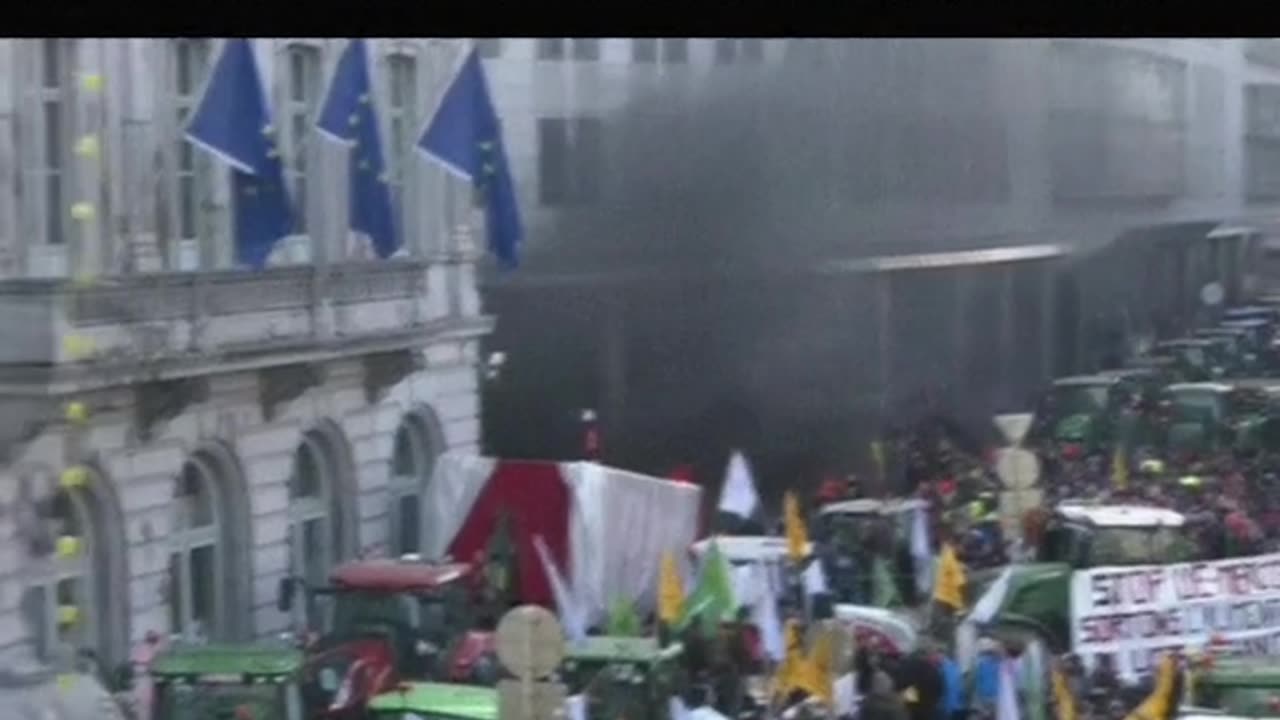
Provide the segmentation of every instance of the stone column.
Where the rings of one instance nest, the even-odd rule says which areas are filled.
[[[4,172],[0,172],[0,277],[11,277],[19,274],[24,265],[23,250],[25,239],[21,237],[18,215],[17,191],[14,183],[20,172],[19,155],[13,144],[14,114],[22,76],[18,62],[18,43],[23,41],[12,39],[0,39],[0,67],[11,68],[9,72],[0,73],[0,168],[4,168]]]

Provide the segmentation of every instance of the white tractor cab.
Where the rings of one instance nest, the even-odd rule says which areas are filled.
[[[1161,565],[1196,560],[1196,546],[1182,532],[1187,519],[1180,513],[1159,507],[1104,504],[1090,501],[1066,500],[1056,506],[1032,561],[1010,565],[993,572],[972,574],[969,578],[972,610],[956,630],[957,660],[968,670],[976,656],[979,626],[986,626],[998,636],[1019,639],[1034,655],[1047,657],[1050,651],[1061,652],[1070,648],[1071,638],[1070,628],[1075,618],[1071,589],[1073,573],[1101,566]]]
[[[874,527],[888,524],[893,528],[895,537],[902,541],[908,540],[916,510],[928,510],[928,502],[918,498],[901,498],[888,500],[862,499],[840,501],[823,505],[819,513],[818,530],[826,537],[832,537],[841,531],[853,533],[855,537],[869,531]]]
[[[691,546],[690,551],[696,561],[700,563],[714,542],[719,552],[732,567],[759,564],[771,565],[785,562],[787,555],[787,542],[785,538],[773,536],[713,536],[696,542]],[[812,542],[806,546],[806,555],[812,554]]]
[[[716,536],[695,542],[690,549],[695,567],[700,568],[713,542],[730,567],[735,598],[740,606],[751,606],[764,590],[761,583],[768,582],[781,597],[784,591],[786,578],[782,570],[788,558],[786,538],[773,536]],[[812,555],[813,546],[810,542],[805,549],[806,557]]]
[[[899,498],[886,500],[860,499],[829,503],[821,508],[815,534],[833,547],[837,565],[841,558],[878,547],[881,552],[888,551],[895,582],[902,598],[909,604],[921,599],[916,597],[914,570],[904,559],[910,557],[911,532],[917,511],[928,510],[928,502],[917,498]],[[864,590],[869,591],[869,574],[863,572]],[[890,548],[882,547],[885,542],[893,543]],[[844,595],[845,601],[851,598]],[[828,572],[839,572],[833,569]]]

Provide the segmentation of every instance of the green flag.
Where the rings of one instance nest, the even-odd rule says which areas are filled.
[[[872,589],[874,606],[887,608],[903,605],[902,600],[896,583],[889,566],[888,560],[881,556],[876,556],[872,562]]]
[[[720,622],[735,620],[737,607],[734,599],[729,565],[713,540],[704,558],[702,572],[694,589],[685,601],[682,614],[673,628],[678,631],[685,629],[694,618],[701,618],[703,630],[709,634],[715,631]]]
[[[643,635],[643,630],[640,618],[632,602],[624,598],[620,598],[613,603],[607,623],[607,634],[612,637],[639,637]]]

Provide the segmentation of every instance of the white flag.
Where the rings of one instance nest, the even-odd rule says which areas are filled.
[[[570,643],[579,643],[587,637],[586,617],[584,605],[579,599],[557,566],[541,536],[536,534],[533,539],[533,543],[551,587],[557,608],[557,612],[566,636]]]
[[[821,563],[818,559],[814,559],[805,570],[803,574],[803,578],[806,594],[809,596],[828,592],[828,586],[824,571]]]
[[[587,720],[586,699],[585,695],[581,694],[577,694],[566,697],[564,707],[566,720]]]
[[[856,716],[858,708],[858,698],[856,688],[856,673],[845,673],[835,680],[833,684],[833,704],[837,717]]]
[[[774,584],[765,572],[759,572],[762,583],[762,588],[752,607],[752,620],[759,630],[762,649],[767,656],[776,662],[780,662],[785,658],[786,652],[783,627],[778,612],[778,599]]]
[[[740,451],[735,451],[729,461],[719,499],[718,510],[744,518],[750,518],[760,505],[752,474],[746,459]]]
[[[1020,710],[1017,695],[1016,674],[1013,661],[1007,659],[1001,662],[1000,667],[997,701],[995,720],[1020,720]]]
[[[917,592],[923,595],[929,593],[933,587],[933,555],[929,535],[929,526],[927,513],[924,507],[918,507],[914,510],[910,542],[910,550],[914,563]]]
[[[681,698],[680,696],[674,695],[669,698],[669,710],[670,720],[689,720],[690,711]]]
[[[997,579],[983,594],[975,604],[973,609],[969,615],[968,619],[979,624],[985,624],[991,622],[1002,606],[1008,593],[1011,581],[1013,566],[1008,566],[1001,573]]]

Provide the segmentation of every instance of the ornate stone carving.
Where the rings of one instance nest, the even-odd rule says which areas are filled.
[[[152,439],[152,431],[156,424],[170,420],[178,416],[191,405],[207,401],[209,394],[208,378],[203,377],[141,383],[133,387],[134,401],[135,430],[137,438],[143,443]]]
[[[268,368],[259,371],[259,400],[264,421],[274,420],[276,407],[281,403],[291,401],[298,398],[309,389],[323,385],[325,375],[323,366],[313,363],[298,363]]]
[[[396,351],[366,355],[363,359],[364,377],[364,388],[367,403],[373,404],[379,401],[384,391],[393,386],[424,366],[424,361],[420,353],[409,350]]]

